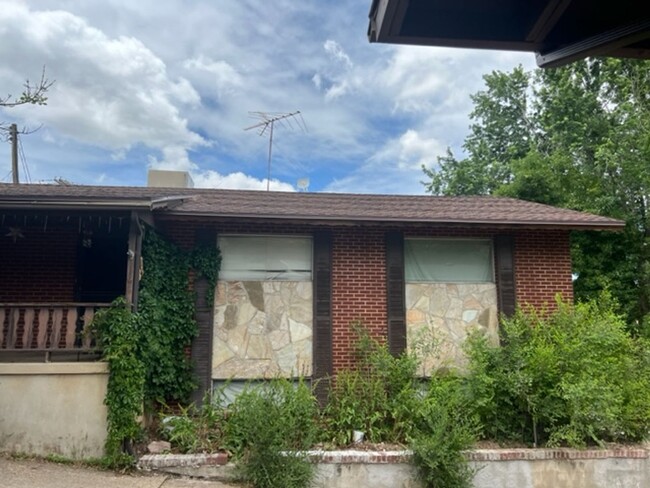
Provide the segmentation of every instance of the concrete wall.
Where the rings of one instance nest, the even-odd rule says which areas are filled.
[[[103,403],[106,393],[108,377],[108,367],[106,363],[0,363],[0,451],[41,455],[56,454],[78,459],[103,456],[106,435],[106,408]]]
[[[513,449],[509,450],[476,450],[468,452],[470,461],[477,471],[473,484],[475,488],[642,488],[650,486],[650,465],[649,452],[645,449],[596,450],[545,449]],[[319,462],[314,488],[341,488],[353,486],[357,488],[421,488],[415,467],[409,464],[409,456],[403,452],[362,452],[341,451],[315,454],[314,458]]]
[[[476,488],[646,488],[650,486],[650,465],[649,450],[642,448],[584,450],[562,449],[492,449],[467,451],[466,455],[477,472],[472,485]],[[307,454],[317,466],[312,488],[423,488],[417,479],[417,469],[410,463],[411,457],[409,451],[311,451]],[[186,476],[211,478],[229,482],[236,478],[233,464],[225,464],[226,460],[223,454],[202,454],[188,455],[164,454],[142,456],[138,463],[140,469],[161,471]]]

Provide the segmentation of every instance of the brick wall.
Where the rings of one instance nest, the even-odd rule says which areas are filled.
[[[41,227],[20,226],[25,237],[19,238],[15,244],[10,237],[5,237],[4,226],[0,241],[0,302],[74,302],[76,251],[79,231],[71,228],[50,226],[45,230]]]
[[[515,237],[515,271],[517,302],[520,306],[531,305],[535,307],[553,306],[556,294],[560,292],[565,300],[573,300],[573,291],[570,253],[569,232],[561,230],[529,230],[516,232]]]
[[[352,364],[354,334],[350,324],[360,319],[374,337],[385,341],[387,334],[386,279],[384,235],[391,228],[379,226],[319,226],[331,229],[333,238],[332,273],[332,287],[333,355],[335,371]],[[517,298],[519,303],[540,306],[547,303],[552,305],[556,293],[561,292],[565,298],[572,299],[571,265],[569,251],[569,231],[543,230],[515,231],[515,255]],[[236,222],[210,222],[206,220],[171,220],[160,221],[160,230],[180,246],[188,250],[193,246],[196,229],[202,227],[213,228],[217,234],[231,233],[254,234],[302,234],[311,235],[318,226],[299,224]],[[433,228],[415,227],[403,229],[405,237],[489,238],[508,231],[501,229]]]
[[[351,325],[355,321],[359,320],[375,338],[385,341],[387,334],[386,271],[384,237],[384,229],[374,228],[340,227],[333,230],[332,279],[332,291],[333,351],[335,371],[351,365],[353,360],[353,344],[355,335]]]
[[[35,302],[74,302],[77,276],[78,250],[81,229],[86,228],[93,231],[93,239],[100,239],[109,236],[118,236],[126,242],[129,225],[128,214],[123,212],[82,212],[46,211],[15,212],[10,210],[2,214],[0,226],[0,302],[18,302],[22,303]],[[19,227],[24,237],[18,239],[14,243],[12,238],[7,236],[10,227]]]

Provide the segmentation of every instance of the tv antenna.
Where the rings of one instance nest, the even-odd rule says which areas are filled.
[[[244,129],[246,131],[254,129],[258,129],[258,135],[263,136],[268,128],[269,134],[268,158],[267,165],[267,192],[270,188],[272,150],[274,127],[275,123],[279,122],[284,126],[293,131],[295,125],[304,132],[308,131],[300,110],[289,113],[252,112],[248,112],[250,117],[260,120],[260,122]],[[293,119],[294,124],[291,123]]]

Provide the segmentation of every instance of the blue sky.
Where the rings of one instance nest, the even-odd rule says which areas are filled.
[[[533,68],[533,54],[369,44],[366,35],[370,0],[221,0],[217,1],[167,0],[40,1],[0,0],[0,93],[18,95],[25,78],[38,79],[43,65],[54,82],[47,106],[26,106],[3,110],[1,121],[41,130],[21,137],[31,181],[50,181],[58,176],[79,184],[145,185],[148,167],[188,170],[198,187],[266,189],[268,137],[243,129],[258,122],[248,112],[301,112],[308,131],[276,124],[273,151],[271,189],[295,191],[297,179],[309,178],[309,191],[404,194],[423,194],[421,164],[433,165],[449,146],[458,153],[469,128],[470,94],[482,88],[482,75],[495,69],[510,70],[518,64]],[[9,144],[0,160],[0,177],[9,182]]]

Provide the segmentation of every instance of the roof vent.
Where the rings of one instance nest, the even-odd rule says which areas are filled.
[[[194,188],[194,183],[188,172],[184,171],[177,171],[163,170],[149,169],[148,173],[147,184],[148,187],[182,188]]]

